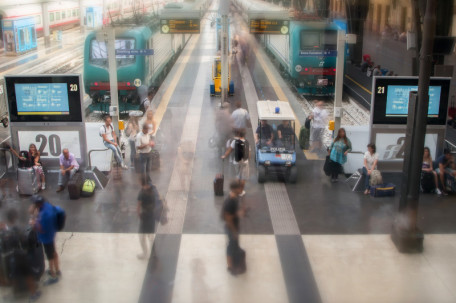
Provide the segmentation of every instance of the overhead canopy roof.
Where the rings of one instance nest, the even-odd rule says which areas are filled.
[[[267,100],[265,101],[258,101],[257,104],[258,116],[260,120],[295,120],[295,115],[291,108],[289,103],[285,101],[273,101]],[[280,108],[277,114],[276,112],[276,107]]]

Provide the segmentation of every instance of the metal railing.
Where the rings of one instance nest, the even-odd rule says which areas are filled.
[[[6,156],[6,152],[9,152],[10,154],[11,159],[13,159],[13,155],[10,149],[8,148],[0,147],[0,151],[4,151],[1,153],[0,152],[0,157],[3,158],[5,166],[5,172],[4,172],[0,175],[0,179],[1,177],[2,179],[9,170],[8,159]]]
[[[456,152],[456,145],[447,140],[445,140],[445,148],[449,149],[452,154],[455,154]]]
[[[93,152],[97,152],[108,151],[109,149],[108,148],[104,149],[93,149],[89,151],[88,156],[89,167],[93,166],[90,164],[92,164],[91,161],[91,153]]]

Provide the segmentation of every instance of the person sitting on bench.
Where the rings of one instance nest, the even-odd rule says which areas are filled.
[[[74,154],[70,153],[68,149],[69,148],[64,148],[59,158],[60,162],[60,169],[58,182],[58,186],[59,186],[56,192],[58,192],[62,191],[67,183],[74,175],[79,169],[79,165],[75,158]]]

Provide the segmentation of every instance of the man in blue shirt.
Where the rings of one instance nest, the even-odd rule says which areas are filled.
[[[56,211],[53,205],[46,201],[45,198],[39,195],[33,195],[31,199],[34,205],[34,209],[31,213],[37,214],[35,218],[31,220],[31,224],[37,232],[38,239],[43,245],[49,264],[49,272],[50,278],[45,283],[45,285],[53,284],[59,281],[58,276],[62,275],[59,268],[59,258],[55,246],[55,238],[57,230],[57,224]]]
[[[443,189],[442,191],[443,195],[447,195],[445,183],[445,174],[454,178],[456,177],[456,165],[455,165],[453,156],[450,152],[449,150],[445,149],[444,154],[440,156],[437,160],[438,164],[438,168],[436,169],[436,173],[439,175],[442,186],[443,184]]]

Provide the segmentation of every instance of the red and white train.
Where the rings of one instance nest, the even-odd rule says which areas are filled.
[[[163,7],[166,3],[172,1],[162,0],[154,0],[150,1],[142,0],[105,0],[105,14],[103,17],[103,24],[109,23],[110,18],[116,19],[119,15],[122,6],[123,16],[128,16],[135,12],[144,13],[157,11]],[[57,1],[55,2],[49,2],[48,6],[50,27],[51,30],[63,30],[80,25],[80,16],[79,1]],[[40,3],[35,4],[17,5],[8,5],[0,6],[0,19],[12,19],[35,16],[37,36],[42,36],[43,28],[42,7]],[[103,1],[91,0],[84,0],[83,7],[103,6]]]

